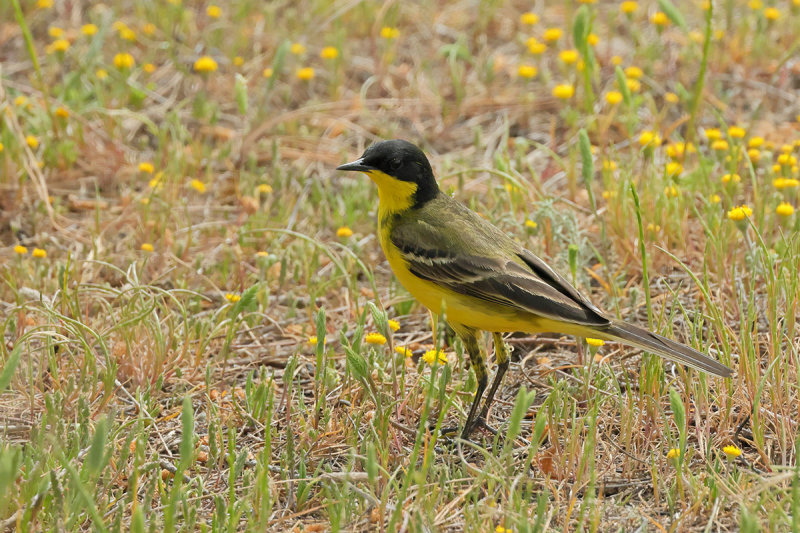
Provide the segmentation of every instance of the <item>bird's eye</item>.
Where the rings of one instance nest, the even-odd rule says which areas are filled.
[[[394,171],[398,169],[402,166],[402,161],[399,159],[391,159],[389,163],[390,169]]]

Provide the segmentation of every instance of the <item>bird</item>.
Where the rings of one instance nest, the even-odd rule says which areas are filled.
[[[477,380],[477,388],[461,434],[466,439],[479,426],[496,433],[486,420],[491,404],[509,366],[509,351],[503,340],[503,333],[520,332],[531,334],[548,332],[620,342],[719,377],[731,377],[732,369],[690,347],[639,327],[608,316],[545,262],[495,226],[439,188],[430,163],[422,150],[404,139],[380,141],[368,147],[359,159],[336,167],[340,171],[364,172],[377,186],[378,198],[377,231],[382,249],[394,274],[410,294],[437,316],[444,314],[447,323],[463,343]],[[483,331],[492,333],[497,368],[482,407],[480,403],[488,385],[487,352],[481,341]]]

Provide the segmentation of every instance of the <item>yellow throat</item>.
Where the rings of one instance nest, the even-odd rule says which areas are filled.
[[[373,170],[365,172],[378,187],[379,201],[379,220],[383,217],[404,211],[413,206],[414,202],[414,195],[419,187],[414,183],[400,180],[378,170]]]

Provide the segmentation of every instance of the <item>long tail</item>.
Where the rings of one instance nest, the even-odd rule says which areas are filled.
[[[732,369],[692,348],[653,333],[643,328],[626,323],[614,321],[609,328],[604,330],[610,340],[616,340],[702,371],[722,377],[730,377],[733,373]]]

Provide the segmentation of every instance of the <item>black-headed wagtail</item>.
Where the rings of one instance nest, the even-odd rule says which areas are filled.
[[[444,310],[447,322],[462,340],[470,358],[478,383],[476,393],[462,432],[463,439],[478,425],[486,426],[486,415],[509,364],[509,354],[502,338],[502,332],[549,332],[618,341],[717,376],[730,377],[731,369],[694,349],[643,329],[608,317],[543,261],[464,205],[440,191],[427,158],[419,148],[405,140],[389,140],[372,145],[356,161],[339,166],[338,170],[364,172],[379,187],[378,232],[383,250],[394,273],[411,294],[436,315]],[[479,331],[492,332],[498,368],[482,409],[477,411],[488,382],[485,351],[479,342]]]

